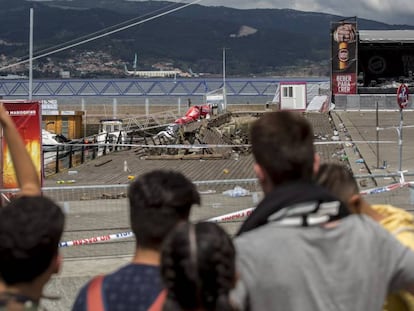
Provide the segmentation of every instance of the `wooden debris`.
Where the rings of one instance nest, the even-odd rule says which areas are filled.
[[[96,164],[93,166],[98,167],[99,167],[104,165],[112,161],[112,159],[110,159]]]

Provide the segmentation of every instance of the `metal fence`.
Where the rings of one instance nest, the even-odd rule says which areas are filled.
[[[109,142],[110,135],[106,134],[105,142],[99,144],[95,141],[90,142],[86,140],[82,142],[72,144],[46,145],[48,149],[43,152],[44,172],[45,177],[79,165],[96,158],[109,153],[126,149],[131,149],[131,144],[138,138],[131,135],[128,139],[129,146],[118,141],[113,142]]]
[[[45,187],[43,193],[57,202],[61,205],[66,215],[66,225],[61,244],[62,253],[65,258],[116,256],[131,255],[135,248],[134,239],[130,231],[128,202],[127,197],[128,184],[121,185],[83,186]],[[263,195],[256,179],[245,179],[243,180],[207,181],[195,182],[201,195],[201,205],[193,207],[190,218],[195,221],[208,220],[222,223],[225,228],[230,234],[234,233],[251,208],[257,204]]]
[[[76,258],[118,256],[132,255],[135,248],[135,241],[130,229],[128,201],[127,196],[128,184],[120,185],[47,187],[42,190],[44,194],[59,203],[66,215],[66,227],[60,245],[62,253],[65,258]],[[234,234],[242,222],[264,196],[256,179],[200,181],[195,183],[201,196],[201,205],[192,207],[190,219],[194,221],[206,220],[220,223],[230,235]],[[406,185],[392,187],[379,187],[370,191],[366,191],[367,200],[372,203],[390,204],[402,207],[413,212],[414,194],[414,189]]]
[[[377,106],[379,110],[399,110],[396,98],[396,94],[358,94],[354,95],[335,95],[335,110],[346,110],[344,111],[353,110],[375,110]],[[406,109],[413,109],[413,105],[411,101],[410,101]]]

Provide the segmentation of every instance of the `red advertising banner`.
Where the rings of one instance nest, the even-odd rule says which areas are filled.
[[[357,94],[357,26],[355,22],[342,21],[344,22],[332,23],[331,34],[331,45],[332,65],[331,84],[332,94]]]
[[[29,101],[15,102],[10,102],[4,101],[3,104],[14,122],[22,138],[36,168],[42,185],[42,152],[41,129],[41,119],[40,102],[36,101],[28,102]],[[3,169],[2,188],[7,189],[18,188],[18,186],[11,157],[6,143],[3,139],[2,146],[2,161]]]
[[[333,94],[356,94],[357,91],[356,86],[357,80],[356,82],[357,77],[356,74],[345,74],[333,73],[332,76],[332,86]]]

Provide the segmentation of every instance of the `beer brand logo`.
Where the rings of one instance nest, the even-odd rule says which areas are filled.
[[[376,74],[380,74],[384,72],[386,68],[386,63],[385,59],[381,56],[376,55],[376,56],[371,57],[368,62],[368,68],[370,72]]]
[[[345,62],[349,60],[349,54],[348,49],[340,49],[338,53],[338,57],[341,62]]]

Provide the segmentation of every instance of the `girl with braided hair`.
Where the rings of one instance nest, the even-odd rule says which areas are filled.
[[[231,239],[221,227],[214,223],[201,222],[197,224],[184,223],[179,225],[167,238],[163,246],[161,260],[161,274],[167,293],[167,297],[163,309],[165,311],[236,311],[237,309],[230,300],[229,293],[234,287],[236,282],[235,259],[235,249]]]

